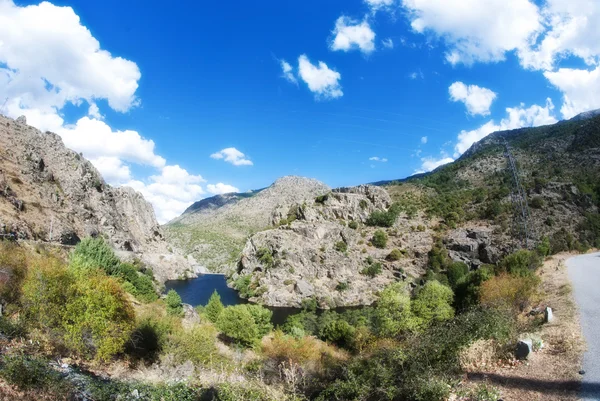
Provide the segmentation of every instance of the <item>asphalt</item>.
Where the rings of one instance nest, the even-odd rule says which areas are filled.
[[[580,318],[584,337],[587,343],[587,348],[583,360],[583,367],[584,373],[582,377],[581,399],[587,401],[600,401],[600,253],[572,257],[566,261],[569,276],[572,282],[574,296],[580,312]]]

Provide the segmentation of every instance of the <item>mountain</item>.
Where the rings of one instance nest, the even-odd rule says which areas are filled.
[[[58,135],[48,132],[44,133],[27,125],[24,116],[16,120],[0,116],[0,231],[4,237],[13,237],[23,240],[34,240],[74,246],[84,237],[102,235],[124,256],[131,258],[136,257],[152,267],[158,280],[174,279],[191,273],[192,267],[183,257],[170,251],[150,204],[139,193],[128,187],[113,188],[106,184],[102,177],[90,162],[77,153],[66,148]]]
[[[191,255],[202,265],[213,271],[222,272],[232,270],[247,239],[251,234],[268,228],[273,225],[272,212],[277,209],[287,210],[291,204],[301,202],[329,192],[330,188],[317,180],[300,177],[288,176],[279,179],[268,188],[243,194],[235,194],[221,195],[203,200],[194,204],[179,217],[168,223],[164,228],[168,240]]]
[[[186,214],[167,227],[168,236],[177,244],[193,250],[198,258],[229,273],[232,286],[252,301],[274,306],[300,306],[305,300],[314,299],[321,308],[370,304],[375,300],[377,292],[394,280],[404,280],[416,285],[424,274],[436,274],[453,262],[463,262],[473,270],[484,264],[495,264],[505,255],[519,248],[541,246],[552,252],[600,246],[600,219],[597,212],[600,199],[600,117],[592,114],[548,126],[499,132],[490,135],[474,145],[459,159],[432,172],[394,181],[382,181],[379,187],[369,185],[331,190],[323,184],[297,177],[287,177],[252,197],[225,202],[224,206]],[[516,217],[522,210],[515,207],[513,194],[517,187],[508,163],[507,149],[514,159],[521,189],[528,204],[524,211],[528,217],[526,223]],[[388,239],[385,244],[378,244],[378,230]]]

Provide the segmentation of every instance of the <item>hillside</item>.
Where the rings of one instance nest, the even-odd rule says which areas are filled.
[[[232,269],[248,237],[257,232],[273,226],[272,213],[277,208],[287,211],[291,204],[304,201],[329,192],[329,187],[316,180],[300,177],[288,176],[278,180],[268,188],[244,194],[220,195],[200,201],[191,206],[179,217],[168,223],[164,228],[167,239],[176,246],[190,254],[202,265],[213,271],[224,272]]]
[[[4,237],[55,243],[65,245],[74,245],[87,236],[104,236],[126,258],[138,258],[153,267],[158,280],[175,279],[191,272],[192,267],[183,257],[173,253],[163,237],[162,230],[157,222],[152,207],[139,193],[128,187],[113,188],[106,184],[94,166],[79,154],[66,148],[58,135],[49,132],[45,133],[27,125],[24,118],[14,120],[0,116],[0,230]]]

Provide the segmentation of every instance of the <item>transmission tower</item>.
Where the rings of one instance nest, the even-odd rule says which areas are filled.
[[[529,219],[529,211],[526,193],[521,183],[520,176],[513,154],[506,140],[504,140],[505,154],[507,161],[507,168],[512,176],[513,180],[513,188],[511,192],[511,201],[513,205],[514,214],[513,221],[513,235],[520,240],[520,241],[527,250],[529,248],[530,230],[528,219]]]

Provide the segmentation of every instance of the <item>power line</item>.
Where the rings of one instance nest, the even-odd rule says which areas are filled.
[[[525,249],[529,248],[530,233],[529,220],[529,210],[526,193],[521,183],[520,176],[515,159],[508,143],[505,139],[504,141],[505,155],[507,159],[507,167],[511,174],[513,179],[513,189],[511,193],[511,201],[513,205],[514,212],[513,223],[513,235],[519,238]]]

